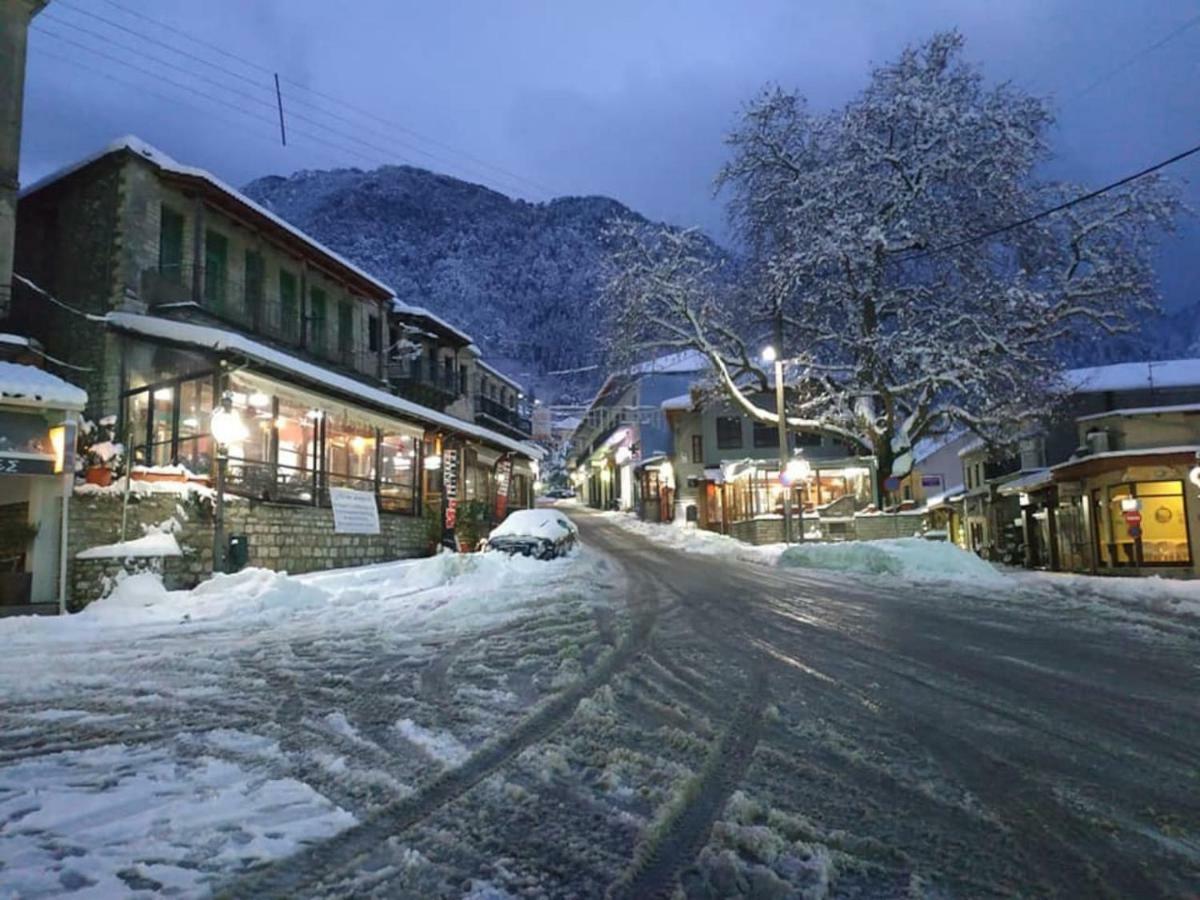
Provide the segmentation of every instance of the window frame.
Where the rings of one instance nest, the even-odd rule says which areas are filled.
[[[722,450],[731,450],[742,449],[744,445],[744,437],[741,416],[716,416],[715,425],[717,441],[717,449]],[[730,429],[730,423],[736,423],[736,441],[733,433]],[[726,430],[723,436],[723,423]]]

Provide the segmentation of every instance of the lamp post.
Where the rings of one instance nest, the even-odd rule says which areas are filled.
[[[780,346],[768,345],[762,352],[762,359],[766,362],[774,364],[774,371],[780,469],[780,478],[786,485],[784,496],[784,542],[791,544],[791,486],[785,481],[789,462],[789,452],[787,436],[782,354]],[[776,344],[782,344],[781,329],[776,329]],[[800,533],[803,540],[803,525],[801,521]]]
[[[213,556],[213,573],[226,571],[226,559],[224,511],[225,484],[229,445],[245,440],[247,432],[239,412],[232,406],[232,395],[226,391],[222,396],[220,405],[211,413],[210,429],[216,448],[216,459],[217,465]]]

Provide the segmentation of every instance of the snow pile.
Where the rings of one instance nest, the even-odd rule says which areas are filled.
[[[711,556],[719,556],[766,564],[773,564],[785,548],[785,544],[751,545],[728,536],[689,525],[680,525],[651,523],[640,520],[630,513],[609,512],[602,515],[622,528],[640,535],[658,544],[687,552]]]
[[[434,759],[448,766],[458,766],[468,758],[470,751],[452,734],[423,727],[406,717],[395,724],[395,730],[404,738],[419,747]]]
[[[87,404],[87,395],[84,390],[42,369],[19,363],[0,361],[0,395],[6,402],[43,408],[81,409]]]
[[[950,543],[913,538],[887,540],[797,544],[787,548],[779,558],[779,566],[807,568],[871,575],[890,575],[913,581],[967,580],[977,584],[1000,586],[1007,583],[1006,577],[984,560]]]
[[[155,558],[182,556],[182,552],[173,534],[160,531],[152,531],[137,539],[84,549],[75,555],[79,560],[96,559]]]
[[[1063,594],[1074,600],[1093,601],[1200,619],[1200,580],[1182,580],[1163,578],[1158,576],[1142,577],[1095,576],[1021,570],[1012,570],[1009,575],[1015,583],[1041,590],[1048,590]]]
[[[563,514],[551,508],[540,508],[514,511],[488,535],[491,539],[507,536],[543,539],[555,542],[577,532],[575,525]]]

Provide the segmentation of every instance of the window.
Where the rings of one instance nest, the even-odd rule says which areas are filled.
[[[184,220],[183,216],[163,205],[160,215],[159,272],[164,278],[179,284],[182,280],[183,254],[183,234]]]
[[[376,430],[364,422],[346,418],[341,421],[327,420],[325,437],[327,484],[331,486],[347,487],[359,490],[373,491],[375,482]]]
[[[778,432],[778,426],[757,421],[753,421],[753,445],[756,448],[773,447],[779,447]]]
[[[222,311],[227,299],[228,269],[228,241],[224,236],[211,230],[206,230],[205,251],[204,298],[209,307],[216,312]]]
[[[211,450],[207,431],[209,416],[213,407],[211,374],[197,378],[177,379],[138,388],[124,393],[124,434],[122,439],[130,442],[132,460],[135,465],[164,466],[178,463],[201,475],[211,470]]]
[[[1148,481],[1114,485],[1107,490],[1107,510],[1099,509],[1098,524],[1099,558],[1104,567],[1156,566],[1191,566],[1191,555],[1183,483],[1179,481]],[[1126,505],[1136,506],[1141,517],[1139,537],[1133,537],[1125,519]],[[1095,502],[1100,506],[1102,491],[1095,491]]]
[[[280,268],[279,275],[280,325],[282,335],[289,340],[298,341],[300,334],[299,322],[300,318],[296,275],[286,270]]]
[[[209,417],[214,407],[213,387],[211,378],[206,378],[183,381],[180,386],[180,393],[177,462],[197,474],[206,474],[212,471],[212,448],[208,428]]]
[[[716,418],[717,444],[718,449],[738,449],[742,447],[742,423],[740,417],[730,417],[722,416]]]
[[[794,433],[793,439],[795,447],[821,447],[822,439],[820,432],[808,432],[802,431]]]
[[[353,361],[354,343],[353,308],[351,302],[343,301],[338,304],[338,349],[343,361],[348,363]]]
[[[368,318],[368,350],[373,353],[378,353],[381,347],[381,335],[380,318],[376,315],[370,315]]]
[[[703,448],[703,437],[699,434],[693,434],[691,437],[691,462],[698,464],[702,464],[704,459]]]
[[[469,375],[469,368],[464,364],[459,368],[459,381],[458,390],[461,395],[465,395],[468,393]]]
[[[313,286],[310,291],[309,334],[309,346],[316,351],[321,351],[325,349],[327,332],[326,325],[326,293],[322,290]]]
[[[260,321],[262,311],[264,284],[264,263],[261,253],[251,250],[246,250],[244,257],[244,274],[243,297],[244,307],[247,317],[257,326]]]
[[[454,359],[451,357],[445,357],[443,360],[443,385],[448,388],[452,388],[455,382],[454,373]]]
[[[401,435],[384,435],[380,443],[380,501],[382,509],[400,512],[411,513],[415,512],[417,460],[417,438]]]

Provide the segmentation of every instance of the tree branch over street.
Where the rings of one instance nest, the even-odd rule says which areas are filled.
[[[1158,302],[1152,260],[1155,235],[1171,227],[1180,207],[1173,187],[1155,173],[1043,219],[976,240],[998,224],[1020,220],[1082,192],[1082,187],[1041,179],[1052,115],[1046,103],[1008,84],[987,86],[978,68],[963,61],[961,35],[946,31],[873,71],[865,90],[839,110],[815,114],[798,93],[769,88],[749,104],[727,140],[733,155],[717,177],[747,258],[737,265],[711,258],[700,235],[619,222],[609,231],[614,246],[607,298],[622,351],[634,355],[685,347],[707,354],[721,387],[754,418],[774,424],[777,415],[752,403],[749,395],[771,385],[758,351],[781,324],[791,426],[819,427],[845,437],[877,456],[881,478],[909,471],[909,448],[924,436],[967,428],[995,445],[1010,444],[1057,395],[1063,342],[1130,331]]]

